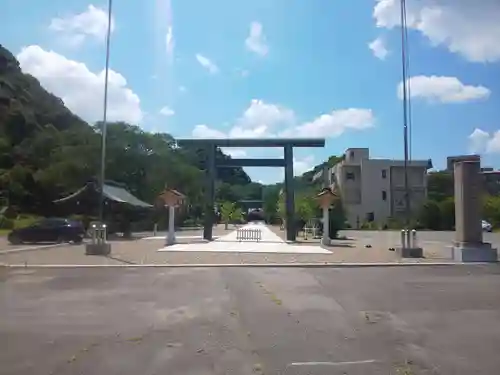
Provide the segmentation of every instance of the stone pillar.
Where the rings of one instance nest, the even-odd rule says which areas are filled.
[[[454,164],[455,215],[455,245],[453,248],[453,257],[455,261],[472,262],[485,262],[498,260],[497,250],[491,248],[491,244],[487,243],[483,243],[483,235],[481,222],[482,218],[482,182],[480,174],[480,161],[462,161]]]
[[[215,154],[216,148],[213,144],[209,144],[206,149],[207,154],[206,159],[206,184],[205,199],[204,222],[204,232],[203,236],[205,240],[211,241],[212,239],[213,228],[214,212],[214,207],[215,199],[214,195],[215,191],[215,187],[214,187],[216,175]]]
[[[169,207],[169,216],[168,231],[166,244],[169,245],[173,245],[175,242],[175,206],[171,205]]]
[[[286,237],[287,241],[295,241],[296,239],[295,223],[294,200],[294,193],[293,166],[293,147],[290,145],[286,145],[284,148],[285,172],[285,204],[286,218],[285,222],[286,226]]]
[[[455,213],[455,225],[456,229],[455,236],[455,240],[457,244],[467,243],[472,244],[482,243],[481,210],[481,198],[480,173],[480,163],[473,161],[455,163],[454,168]]]
[[[322,208],[323,212],[323,236],[322,241],[323,245],[330,245],[329,229],[330,225],[329,214],[329,205],[326,205]]]

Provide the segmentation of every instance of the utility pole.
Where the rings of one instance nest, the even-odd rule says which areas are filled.
[[[103,118],[101,132],[101,153],[100,168],[99,189],[100,193],[99,202],[99,222],[103,223],[104,219],[104,193],[105,169],[106,147],[107,125],[107,115],[108,93],[110,46],[112,14],[112,0],[108,0],[108,24],[106,42],[105,74],[104,81],[104,91],[103,114]]]
[[[408,70],[407,41],[406,12],[406,0],[400,0],[401,8],[400,6],[401,15],[400,13],[401,29],[401,46],[402,68],[402,86],[403,116],[403,133],[404,155],[404,174],[405,218],[405,223],[406,229],[409,229],[411,216],[409,180],[408,177],[409,149],[408,140],[408,123],[409,119],[408,102],[409,101],[408,94]]]

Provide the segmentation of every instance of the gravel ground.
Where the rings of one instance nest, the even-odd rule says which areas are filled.
[[[157,250],[164,247],[164,239],[144,239],[112,241],[112,253],[109,257],[95,256],[86,256],[84,245],[71,245],[54,248],[48,248],[4,254],[0,254],[0,263],[28,265],[65,264],[100,265],[111,264],[115,265],[124,264],[245,264],[268,263],[333,263],[337,262],[358,263],[415,262],[451,262],[451,250],[449,246],[453,237],[452,232],[421,232],[419,238],[424,248],[424,259],[400,259],[396,253],[387,249],[397,245],[398,232],[390,231],[349,231],[344,233],[350,239],[335,241],[328,248],[332,254],[294,254],[272,253],[200,252],[158,252]],[[202,240],[202,230],[177,232],[179,242],[199,242],[195,239],[186,239],[181,237],[197,236]],[[231,226],[227,231],[222,224],[214,228],[214,236],[223,236],[235,229]],[[305,241],[299,237],[298,244],[290,246],[308,245],[313,246],[320,246],[319,239]],[[270,228],[283,238],[286,234],[277,227]],[[497,234],[489,234],[491,238],[486,238],[496,244]],[[153,234],[144,233],[140,235],[146,237]]]
[[[368,248],[351,245],[353,247],[330,247],[332,254],[300,254],[266,253],[202,252],[158,252],[157,250],[165,245],[163,240],[141,240],[130,242],[124,241],[112,243],[112,255],[108,257],[96,256],[86,256],[84,246],[71,246],[14,253],[0,255],[0,263],[33,265],[40,264],[244,264],[267,263],[296,263],[357,262],[398,262],[403,261],[393,252],[389,251],[385,248],[377,247]],[[407,262],[413,262],[446,261],[450,259],[434,256],[426,259],[410,260],[403,260]]]

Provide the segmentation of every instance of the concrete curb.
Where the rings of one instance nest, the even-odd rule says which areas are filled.
[[[346,268],[389,267],[402,267],[435,266],[443,267],[444,266],[473,266],[499,264],[497,263],[464,263],[442,262],[410,263],[342,263],[268,263],[264,264],[260,263],[252,264],[186,264],[122,264],[96,265],[74,264],[42,264],[38,265],[20,264],[16,264],[6,265],[6,267],[13,268],[143,268],[233,268]]]
[[[0,250],[0,255],[1,255],[20,252],[31,251],[47,249],[55,248],[65,246],[71,246],[71,244],[67,243],[63,243],[59,244],[55,244],[36,246],[20,248],[5,250]]]

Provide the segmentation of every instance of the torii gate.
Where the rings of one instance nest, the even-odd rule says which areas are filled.
[[[325,138],[296,138],[238,139],[224,138],[226,139],[177,139],[177,146],[181,147],[186,146],[201,148],[205,149],[206,153],[206,186],[204,233],[205,240],[212,240],[212,233],[214,220],[215,184],[216,173],[217,167],[285,167],[285,182],[286,232],[287,241],[295,241],[296,237],[295,224],[295,220],[293,174],[293,147],[325,147]],[[284,158],[280,159],[230,159],[218,161],[215,160],[216,150],[219,147],[282,147],[284,151]]]

